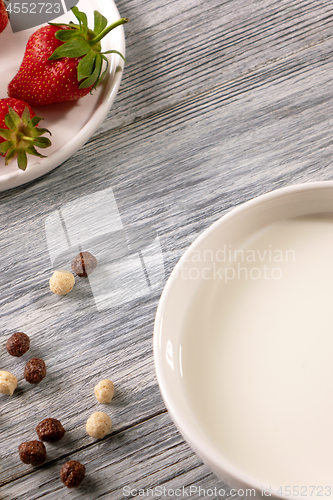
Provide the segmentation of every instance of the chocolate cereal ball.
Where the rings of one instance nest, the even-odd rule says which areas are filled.
[[[26,442],[20,444],[19,449],[19,455],[22,462],[26,464],[30,464],[36,466],[41,465],[46,459],[46,450],[45,445],[40,441],[34,440]]]
[[[46,375],[46,367],[45,362],[41,359],[37,358],[33,358],[29,361],[28,361],[25,367],[24,372],[24,376],[26,381],[32,384],[37,384],[41,382]]]
[[[64,437],[65,431],[60,421],[56,419],[52,418],[46,418],[39,423],[36,428],[37,436],[43,441],[50,442],[54,442],[58,441]]]
[[[63,465],[60,472],[60,478],[64,485],[70,488],[78,486],[84,478],[85,474],[85,466],[78,461],[70,460]]]
[[[80,252],[73,260],[71,264],[72,271],[80,277],[86,277],[92,273],[96,269],[97,265],[97,260],[90,252],[84,251],[86,252]]]
[[[16,332],[8,339],[6,344],[6,348],[8,352],[11,356],[20,357],[28,351],[30,346],[30,340],[29,336],[22,332]]]

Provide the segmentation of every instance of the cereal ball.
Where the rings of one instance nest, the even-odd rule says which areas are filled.
[[[75,283],[75,279],[74,275],[70,272],[64,270],[60,270],[54,272],[49,282],[51,291],[56,294],[61,295],[65,295],[69,293],[72,289]]]
[[[102,412],[94,412],[88,419],[86,423],[86,430],[88,434],[92,437],[97,439],[101,439],[105,437],[110,431],[112,426],[112,421],[110,417],[106,413]]]
[[[20,460],[26,464],[30,464],[35,466],[40,465],[46,460],[46,450],[45,446],[42,442],[37,440],[25,442],[20,444],[19,449]]]
[[[14,375],[7,371],[0,371],[0,393],[7,395],[12,395],[17,386],[17,379]]]
[[[112,381],[108,379],[104,379],[97,384],[94,389],[96,398],[100,403],[110,403],[114,395],[114,385]]]
[[[64,485],[70,488],[78,486],[84,478],[85,474],[85,466],[78,461],[70,460],[63,465],[60,472],[60,478]]]
[[[8,339],[6,344],[6,348],[9,354],[16,357],[20,357],[28,351],[30,346],[30,340],[29,336],[22,332],[16,332]]]
[[[43,441],[50,442],[54,442],[58,441],[64,437],[65,431],[60,421],[56,419],[52,418],[46,418],[39,423],[36,428],[37,436]]]
[[[84,251],[86,252],[80,252],[73,260],[71,264],[72,271],[80,277],[86,277],[90,274],[96,269],[97,265],[97,260],[90,252]]]
[[[37,384],[41,382],[46,375],[46,367],[45,362],[41,359],[37,358],[33,358],[29,361],[28,361],[25,367],[24,372],[24,376],[26,381],[32,384]]]

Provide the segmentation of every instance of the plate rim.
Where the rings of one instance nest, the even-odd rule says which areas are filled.
[[[103,90],[105,98],[102,104],[98,105],[95,109],[92,115],[82,127],[79,132],[61,147],[49,156],[40,160],[29,168],[29,163],[25,172],[18,168],[8,173],[0,175],[0,192],[2,192],[21,186],[39,178],[50,172],[59,166],[67,160],[85,144],[92,136],[105,119],[114,102],[120,86],[123,74],[124,66],[124,62],[120,56],[116,55],[111,55],[116,61],[114,71],[109,73],[109,79]],[[117,27],[118,35],[119,50],[125,57],[126,53],[125,34],[123,24]],[[120,20],[120,15],[114,0],[108,0],[110,3],[109,9],[112,8]],[[111,69],[111,62],[109,66]]]

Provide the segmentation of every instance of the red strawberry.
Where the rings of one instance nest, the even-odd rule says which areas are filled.
[[[124,18],[107,27],[107,19],[95,10],[94,32],[88,29],[86,14],[79,11],[77,7],[73,7],[72,10],[80,24],[59,25],[51,24],[37,30],[28,41],[22,64],[17,74],[10,83],[8,87],[9,96],[22,99],[32,105],[42,105],[66,101],[75,100],[88,94],[104,77],[106,70],[102,73],[103,62],[108,63],[105,53],[116,53],[123,57],[117,50],[110,50],[102,53],[100,40],[115,27],[125,23],[129,20]]]
[[[5,29],[8,23],[8,15],[5,4],[4,4],[3,0],[0,0],[0,34]]]
[[[0,99],[0,154],[5,157],[5,161],[6,165],[17,156],[18,165],[20,169],[25,170],[27,166],[27,153],[41,157],[45,157],[36,151],[35,146],[39,148],[48,148],[51,144],[50,139],[40,136],[46,133],[51,133],[46,129],[37,128],[38,123],[43,119],[36,116],[34,112],[28,104],[21,100],[13,98]]]

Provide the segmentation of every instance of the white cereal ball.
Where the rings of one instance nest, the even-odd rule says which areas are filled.
[[[89,435],[90,436],[97,439],[101,439],[105,437],[110,431],[112,426],[112,421],[110,417],[106,413],[102,412],[94,412],[88,419],[86,423],[86,430]]]
[[[55,271],[50,279],[49,283],[51,291],[56,294],[61,295],[65,295],[69,293],[72,289],[75,283],[75,279],[74,275],[70,272],[63,270],[58,270],[60,271]]]
[[[7,371],[0,371],[0,393],[7,395],[12,395],[17,386],[17,379],[14,375]]]
[[[114,395],[114,385],[112,381],[108,379],[103,379],[105,380],[101,380],[95,387],[94,390],[96,398],[99,402],[104,404],[109,403],[110,403]]]

